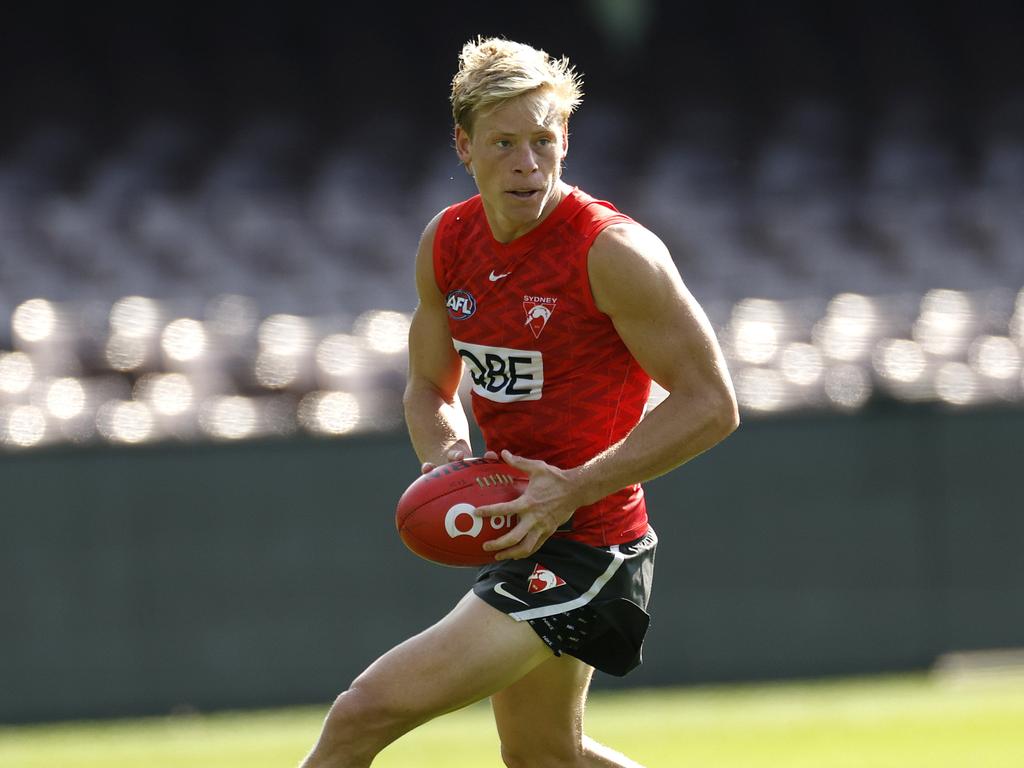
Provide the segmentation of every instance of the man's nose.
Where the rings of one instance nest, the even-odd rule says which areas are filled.
[[[537,159],[532,147],[528,144],[523,144],[516,152],[515,158],[514,171],[526,175],[528,175],[538,169]]]

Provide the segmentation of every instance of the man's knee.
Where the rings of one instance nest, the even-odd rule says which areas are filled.
[[[421,714],[403,705],[395,698],[369,684],[356,680],[351,687],[336,698],[327,714],[321,738],[322,747],[329,752],[370,758],[386,746],[419,723]]]
[[[581,761],[583,756],[582,745],[573,744],[570,739],[555,743],[536,741],[538,742],[512,744],[502,743],[501,748],[502,760],[507,768],[573,768],[582,765]]]

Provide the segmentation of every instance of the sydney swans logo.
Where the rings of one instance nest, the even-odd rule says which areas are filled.
[[[536,338],[540,336],[554,312],[557,298],[526,295],[523,299],[523,305],[526,315],[525,325],[529,327]]]

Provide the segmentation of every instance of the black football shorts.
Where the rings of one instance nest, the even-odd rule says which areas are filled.
[[[657,537],[652,528],[643,537],[625,544],[607,547],[595,547],[562,538],[550,539],[530,558],[497,562],[481,568],[473,588],[476,595],[492,606],[518,621],[527,621],[557,656],[566,653],[608,674],[622,677],[642,662],[642,646],[650,621],[646,608],[651,593]]]

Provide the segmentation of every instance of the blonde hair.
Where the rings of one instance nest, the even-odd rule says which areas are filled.
[[[464,45],[459,56],[459,68],[453,79],[450,97],[454,122],[468,133],[472,132],[473,121],[476,116],[520,95],[544,88],[549,89],[556,98],[556,106],[563,123],[582,101],[582,80],[566,57],[555,59],[544,51],[524,44],[499,38],[479,38]]]

